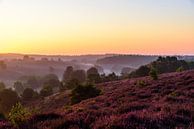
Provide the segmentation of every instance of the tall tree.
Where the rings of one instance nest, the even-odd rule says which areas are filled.
[[[95,67],[93,67],[87,70],[87,78],[89,82],[98,83],[101,81],[100,75],[98,71]]]
[[[16,92],[20,95],[22,94],[24,90],[24,86],[23,85],[20,81],[16,81],[15,83],[14,81],[14,88]]]
[[[67,82],[72,79],[73,69],[73,67],[72,66],[68,66],[65,71],[63,75],[63,82]]]
[[[83,70],[77,70],[73,72],[72,75],[72,79],[75,79],[79,81],[79,83],[84,83],[86,80],[86,72]]]

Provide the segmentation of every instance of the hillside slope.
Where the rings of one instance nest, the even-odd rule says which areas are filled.
[[[185,128],[194,128],[194,71],[185,71],[187,72],[163,74],[159,76],[159,80],[154,81],[150,77],[146,77],[100,84],[97,86],[103,90],[103,94],[100,96],[82,102],[76,105],[71,106],[55,107],[56,110],[51,112],[48,109],[45,114],[40,114],[36,115],[31,118],[25,123],[21,125],[20,129],[132,129],[138,128],[155,129],[162,129]],[[0,127],[5,128],[11,128],[8,123],[5,123]],[[51,98],[50,101],[56,101]]]
[[[104,65],[110,65],[114,64],[115,65],[128,66],[137,68],[142,65],[147,64],[157,59],[158,56],[154,56],[138,55],[114,55],[116,56],[112,56],[99,59],[95,62],[97,62],[97,64]]]

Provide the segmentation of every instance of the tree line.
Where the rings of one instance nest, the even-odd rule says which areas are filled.
[[[129,78],[140,77],[149,76],[149,74],[152,69],[156,70],[158,74],[168,73],[173,72],[181,72],[181,71],[194,69],[194,62],[187,62],[184,60],[178,60],[178,58],[173,56],[172,57],[168,56],[166,57],[158,57],[158,59],[157,60],[150,63],[151,64],[144,65],[140,67],[136,70],[132,72],[129,74]]]

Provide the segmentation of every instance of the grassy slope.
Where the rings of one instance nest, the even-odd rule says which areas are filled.
[[[194,121],[194,71],[187,71],[180,73],[173,73],[160,75],[159,80],[154,81],[148,77],[105,83],[99,85],[97,86],[103,89],[103,95],[82,102],[76,105],[72,106],[62,106],[56,103],[62,103],[52,98],[50,98],[50,107],[55,103],[61,107],[55,107],[51,109],[45,107],[47,113],[53,112],[49,114],[45,114],[37,115],[33,116],[26,124],[22,125],[21,129],[57,129],[88,129],[92,128],[97,129],[124,129],[135,128],[162,129],[173,128],[177,127],[194,128],[192,124]],[[141,87],[137,82],[139,80],[144,80],[146,85]],[[56,111],[53,113],[54,109]],[[64,95],[67,93],[63,93]]]

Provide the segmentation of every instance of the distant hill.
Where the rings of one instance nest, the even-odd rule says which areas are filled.
[[[193,107],[194,101],[194,71],[184,71],[186,72],[172,73],[162,74],[159,76],[159,80],[155,81],[149,77],[145,77],[120,81],[111,82],[100,84],[97,87],[103,90],[103,94],[95,98],[90,99],[83,101],[80,103],[72,106],[66,105],[68,102],[68,94],[70,93],[65,92],[51,96],[39,104],[33,103],[32,105],[42,106],[41,109],[44,113],[35,115],[20,127],[20,129],[41,129],[45,128],[54,129],[132,129],[136,128],[157,129],[163,129],[186,128],[194,128],[194,111]],[[0,129],[11,129],[13,128],[9,123],[5,122],[0,122]],[[58,100],[62,99],[62,101]]]
[[[154,56],[138,55],[114,55],[116,56],[107,57],[97,60],[97,64],[104,65],[112,65],[112,64],[116,65],[129,66],[134,67],[138,68],[137,67],[142,65],[147,64],[157,59],[158,56]]]
[[[103,58],[115,55],[113,54],[96,54],[80,55],[46,55],[30,54],[24,54],[10,53],[6,53],[4,54],[0,54],[0,60],[4,60],[8,59],[6,60],[17,59],[23,59],[24,56],[27,55],[37,60],[40,60],[42,58],[46,58],[50,60],[52,59],[53,60],[58,61],[59,57],[62,61],[70,61],[75,60],[79,62],[89,63],[93,62],[92,63],[96,62],[97,59]]]

